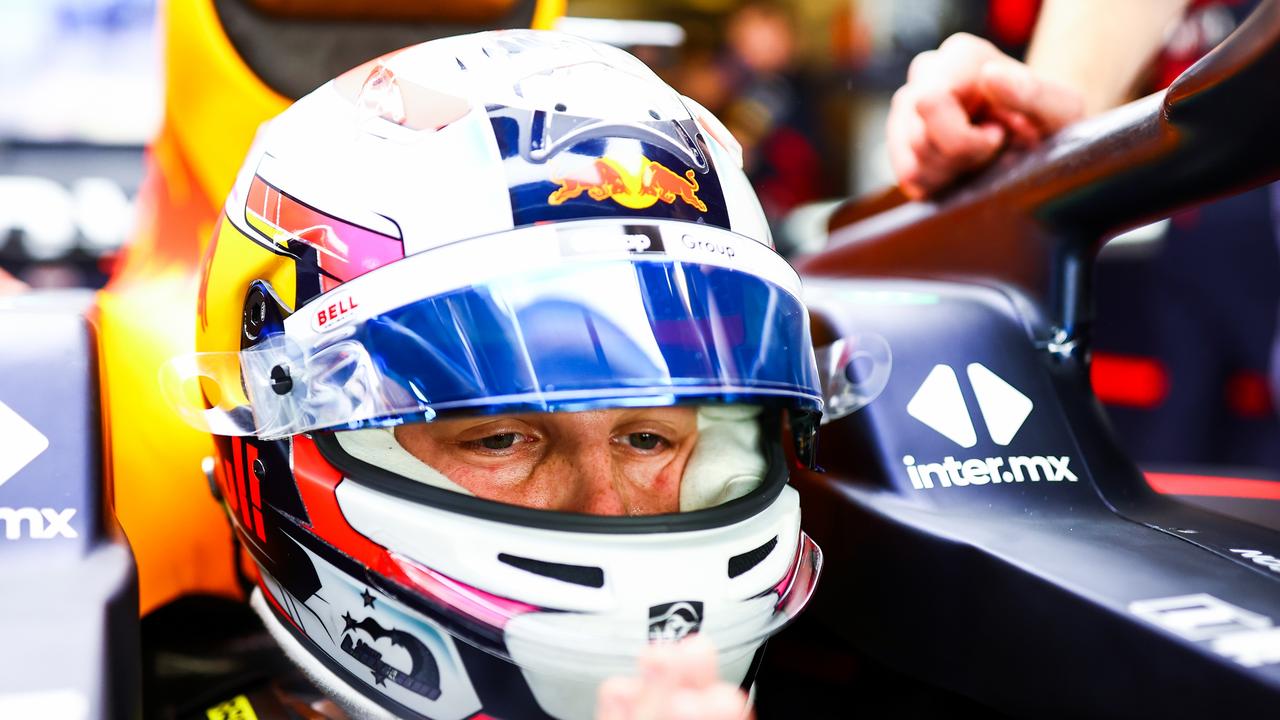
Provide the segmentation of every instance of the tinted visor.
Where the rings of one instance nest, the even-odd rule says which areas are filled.
[[[771,249],[722,229],[672,222],[637,227],[593,222],[531,227],[427,251],[354,279],[308,304],[252,348],[237,353],[196,355],[172,363],[165,383],[180,400],[191,393],[191,376],[198,376],[204,392],[198,403],[183,403],[189,420],[215,433],[280,437],[318,429],[349,429],[431,419],[440,413],[459,411],[494,413],[567,411],[624,406],[658,406],[689,402],[755,402],[817,413],[822,405],[806,312],[798,297],[798,277]],[[455,288],[460,275],[475,280]]]

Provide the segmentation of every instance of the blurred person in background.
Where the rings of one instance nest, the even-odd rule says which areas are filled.
[[[790,9],[782,3],[750,1],[731,11],[724,24],[723,48],[717,53],[696,52],[687,58],[674,84],[721,118],[743,148],[744,166],[771,223],[775,223],[789,211],[821,196],[821,161],[809,131],[814,119],[807,116],[795,65],[795,28]]]
[[[23,291],[27,289],[26,284],[15,278],[1,267],[0,270],[0,296],[10,294],[15,294]]]
[[[1280,472],[1280,427],[1272,397],[1280,387],[1280,344],[1274,344],[1280,260],[1276,244],[1280,194],[1274,185],[1175,214],[1159,245],[1142,262],[1114,260],[1100,264],[1094,384],[1142,386],[1145,399],[1123,400],[1108,410],[1135,458],[1147,464],[1254,466]],[[1067,125],[1163,87],[1224,38],[1257,3],[1160,0],[1126,3],[1050,0],[1043,5],[1025,63],[1010,57],[982,38],[960,33],[913,59],[906,83],[895,93],[886,127],[890,160],[901,190],[911,199],[930,199],[993,160],[1004,148],[1029,148]]]

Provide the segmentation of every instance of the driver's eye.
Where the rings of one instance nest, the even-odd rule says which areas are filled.
[[[632,433],[627,436],[627,440],[629,445],[636,449],[645,450],[651,450],[655,448],[664,441],[659,435],[652,433],[641,432],[639,433]]]
[[[499,450],[508,449],[514,445],[519,437],[519,433],[510,432],[492,435],[485,437],[477,441],[480,446],[489,450]]]

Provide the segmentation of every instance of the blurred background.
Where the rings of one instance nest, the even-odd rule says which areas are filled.
[[[961,29],[989,37],[1016,54],[1022,50],[1036,17],[1037,0],[818,0],[744,3],[731,0],[569,0],[560,28],[624,46],[645,60],[666,80],[722,117],[746,148],[751,175],[776,225],[799,205],[871,191],[890,182],[882,140],[888,98],[904,78],[908,60]],[[142,150],[157,130],[162,110],[162,55],[154,0],[5,0],[0,11],[0,209],[0,264],[34,286],[101,285],[116,250],[130,233],[133,201],[142,175]]]
[[[892,183],[882,136],[889,98],[903,81],[911,58],[960,30],[986,37],[1017,58],[1024,53],[1038,14],[1039,0],[571,0],[558,28],[624,46],[650,64],[664,79],[717,114],[744,145],[746,166],[770,217],[781,252],[816,250],[823,242],[826,219],[837,201],[878,191]],[[1267,379],[1280,290],[1280,264],[1274,235],[1280,195],[1268,189],[1188,212],[1130,234],[1109,245],[1097,279],[1100,303],[1094,385],[1133,454],[1148,467],[1171,463],[1233,468],[1238,472],[1280,472],[1280,429]],[[146,147],[160,126],[163,110],[163,55],[155,0],[4,0],[0,10],[0,266],[34,287],[102,287],[123,246],[134,232]],[[1158,90],[1233,30],[1251,7],[1250,2],[1199,2],[1168,35],[1164,54],[1149,68],[1147,90]]]

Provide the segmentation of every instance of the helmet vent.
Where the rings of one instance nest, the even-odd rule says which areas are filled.
[[[598,567],[582,566],[558,563],[515,556],[500,552],[498,556],[499,561],[525,571],[573,584],[595,588],[602,588],[604,584],[604,574],[602,569]]]
[[[255,341],[259,338],[261,331],[267,320],[266,296],[260,287],[255,286],[250,290],[243,314],[243,330],[246,340]]]
[[[764,544],[748,552],[731,557],[728,562],[728,578],[735,578],[747,572],[760,563],[771,553],[778,543],[778,537],[776,536]]]

